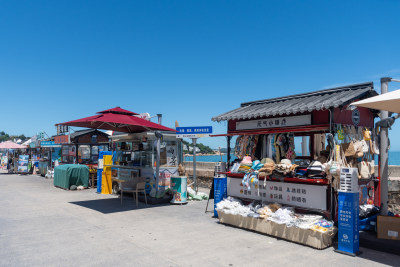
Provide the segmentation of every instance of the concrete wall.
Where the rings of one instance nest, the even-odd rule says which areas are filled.
[[[206,177],[211,178],[214,176],[215,162],[196,162],[196,175],[200,177]],[[189,161],[191,162],[186,161],[188,162],[183,162],[186,172],[186,175],[192,176],[193,174],[193,162]]]

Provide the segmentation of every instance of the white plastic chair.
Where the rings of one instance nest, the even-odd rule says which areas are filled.
[[[147,204],[147,199],[145,187],[145,182],[141,182],[136,185],[136,191],[135,189],[136,197],[135,195],[136,201],[136,205],[138,208],[138,195],[140,192],[144,193],[145,200],[146,206]]]
[[[136,205],[138,208],[138,195],[140,192],[144,193],[145,198],[145,202],[147,206],[147,199],[145,187],[145,182],[138,182],[135,189],[124,189],[122,193],[121,191],[121,195],[124,192],[132,192],[134,197],[135,197],[136,201]],[[122,202],[122,195],[121,197],[121,204]]]

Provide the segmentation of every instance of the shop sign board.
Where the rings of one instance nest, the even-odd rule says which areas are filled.
[[[281,117],[266,119],[253,120],[245,121],[240,121],[236,122],[236,130],[244,130],[261,129],[281,127],[300,126],[307,125],[311,125],[311,114],[306,114],[308,115],[293,116]]]
[[[53,141],[41,141],[40,144],[41,147],[61,147],[61,145],[59,144],[57,144]]]
[[[18,167],[18,172],[25,173],[29,172],[28,171],[29,157],[29,155],[21,155],[19,156]]]
[[[194,138],[209,137],[210,134],[212,134],[212,126],[200,126],[196,127],[178,127],[176,128],[177,132],[177,138]]]
[[[175,145],[170,145],[172,146],[167,145],[166,147],[167,165],[167,166],[176,167],[178,165],[177,162],[177,149]]]
[[[318,185],[300,184],[270,181],[266,181],[264,187],[264,181],[260,180],[259,186],[251,184],[250,190],[245,186],[242,185],[242,180],[235,178],[229,178],[228,187],[228,195],[242,198],[267,201],[294,206],[308,208],[323,210],[327,210],[327,186],[323,185]]]
[[[60,136],[55,136],[54,139],[54,143],[57,144],[66,144],[70,143],[70,136],[68,135],[58,135]]]
[[[338,252],[343,252],[353,254],[357,254],[359,251],[359,193],[357,192],[339,192],[338,201],[339,201],[338,210],[339,214],[338,221]]]
[[[69,132],[69,126],[65,125],[57,125],[57,135],[63,134],[64,133]]]

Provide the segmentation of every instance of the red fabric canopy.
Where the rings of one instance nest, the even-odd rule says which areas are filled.
[[[0,143],[0,149],[25,149],[26,147],[27,146],[20,145],[11,141],[7,141]]]
[[[101,114],[72,121],[56,124],[57,125],[64,125],[82,127],[97,129],[111,130],[115,131],[131,133],[135,133],[155,130],[176,132],[176,130],[169,128],[153,122],[142,119],[132,115],[137,113],[135,113],[118,108],[97,112]]]
[[[139,114],[123,109],[119,107],[115,107],[115,108],[110,109],[98,112],[96,113],[98,114],[111,113],[118,114],[135,115],[139,115]]]

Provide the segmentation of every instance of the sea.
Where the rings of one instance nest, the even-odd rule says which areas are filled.
[[[201,162],[220,162],[222,157],[222,162],[226,162],[227,160],[227,155],[206,155],[202,156],[196,156],[196,161]],[[389,151],[389,165],[400,165],[400,151]],[[183,161],[193,161],[193,156],[185,156]],[[231,160],[236,159],[236,158],[232,153],[231,156]],[[377,155],[375,159],[376,164],[378,161]]]

